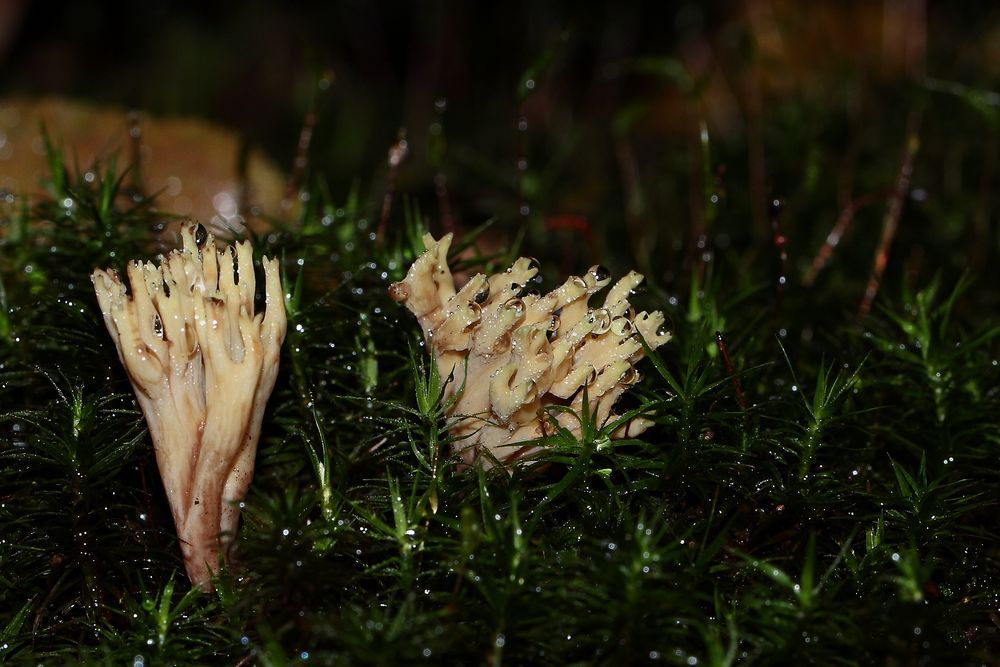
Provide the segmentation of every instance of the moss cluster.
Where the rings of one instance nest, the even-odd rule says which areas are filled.
[[[264,422],[257,465],[231,567],[220,572],[212,595],[190,591],[144,422],[101,319],[88,276],[94,267],[113,266],[172,247],[171,222],[146,199],[119,192],[123,178],[113,165],[75,174],[53,148],[47,197],[4,199],[0,235],[0,662],[143,664],[552,664],[984,664],[1000,653],[1000,543],[996,523],[1000,435],[1000,372],[995,287],[951,270],[964,241],[946,211],[923,205],[902,215],[928,218],[930,251],[917,271],[910,255],[895,253],[873,310],[858,323],[855,314],[871,258],[836,257],[811,289],[801,286],[809,262],[783,261],[786,235],[822,239],[821,228],[785,221],[776,247],[740,236],[750,213],[736,204],[711,215],[707,237],[663,249],[637,306],[664,310],[673,321],[674,340],[643,361],[645,377],[626,406],[654,422],[640,439],[615,440],[584,408],[579,429],[556,428],[536,462],[507,471],[458,470],[448,455],[449,438],[437,371],[412,317],[385,293],[421,251],[420,234],[438,222],[419,215],[420,198],[398,198],[376,235],[382,199],[335,201],[318,177],[306,177],[300,218],[254,239],[254,252],[282,258],[288,326],[280,373]],[[525,247],[476,252],[474,232],[452,253],[456,265],[492,272],[523,251],[559,267],[560,247],[537,243],[534,228]],[[726,191],[737,202],[745,182],[722,174],[704,189],[709,211]],[[827,201],[806,182],[794,220]],[[861,181],[893,183],[893,168]],[[995,260],[995,238],[979,250]],[[902,135],[882,145],[895,156]],[[933,145],[918,160],[935,161]]]

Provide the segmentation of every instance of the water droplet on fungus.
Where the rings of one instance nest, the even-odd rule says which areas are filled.
[[[600,335],[608,331],[611,325],[612,320],[611,315],[607,308],[600,308],[592,312],[595,322],[595,326],[592,333],[596,335]]]
[[[629,367],[645,354],[633,344],[619,345],[635,333],[638,324],[649,336],[649,348],[660,347],[668,338],[653,336],[652,331],[663,316],[657,311],[638,321],[619,316],[629,307],[623,292],[638,280],[638,274],[631,274],[604,307],[589,308],[588,297],[612,280],[609,271],[597,264],[582,276],[572,276],[547,296],[510,296],[510,288],[522,293],[533,284],[524,273],[524,266],[536,271],[536,262],[526,257],[516,261],[517,274],[511,271],[486,278],[505,294],[482,312],[482,319],[463,332],[465,347],[454,349],[455,322],[448,319],[454,314],[463,319],[475,315],[477,308],[449,305],[450,295],[439,290],[441,276],[428,276],[428,263],[440,269],[453,236],[449,234],[438,241],[425,236],[426,254],[409,269],[405,282],[413,296],[406,305],[419,321],[427,345],[438,353],[439,378],[456,368],[466,379],[465,389],[447,410],[455,419],[449,430],[459,444],[451,448],[468,465],[479,459],[487,466],[516,463],[541,449],[534,439],[551,432],[546,407],[559,405],[569,409],[557,416],[558,425],[579,436],[581,404],[585,393],[601,424],[612,416],[611,408],[622,391],[642,377]],[[635,437],[648,427],[644,420],[636,420],[612,434],[608,438]],[[496,419],[466,418],[461,415],[493,415]],[[487,301],[485,290],[481,297],[470,295],[470,302]],[[616,335],[606,340],[599,337],[613,327]],[[618,377],[601,373],[613,366]]]
[[[589,269],[588,274],[593,280],[597,287],[602,287],[607,284],[610,280],[611,275],[609,269],[602,265],[594,265]]]
[[[203,247],[207,241],[208,235],[207,229],[200,223],[196,223],[194,229],[194,238],[195,242],[198,247]]]
[[[641,277],[640,281],[630,290],[629,295],[632,296],[641,294],[645,293],[646,289],[645,278]]]
[[[611,329],[614,334],[619,337],[625,337],[631,334],[633,330],[633,326],[631,321],[624,317],[619,317],[612,320]]]
[[[525,308],[523,300],[518,297],[513,297],[504,302],[504,308],[513,311],[518,318],[523,315]]]

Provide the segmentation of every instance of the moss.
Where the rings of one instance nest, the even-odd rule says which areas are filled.
[[[672,321],[675,339],[643,361],[646,377],[620,409],[642,408],[653,425],[639,438],[612,440],[595,419],[550,434],[537,462],[506,473],[457,469],[446,453],[453,443],[437,367],[422,345],[420,327],[386,293],[423,249],[419,236],[438,225],[418,212],[439,210],[440,200],[415,194],[389,206],[384,238],[372,231],[386,200],[348,195],[338,202],[316,172],[304,175],[301,217],[255,239],[254,252],[282,258],[289,334],[260,437],[256,478],[242,507],[243,527],[211,595],[189,594],[165,490],[156,476],[150,439],[86,278],[92,270],[146,254],[160,218],[148,204],[116,193],[121,174],[109,166],[89,180],[66,169],[60,152],[51,152],[55,174],[46,197],[7,201],[0,224],[0,399],[0,649],[8,660],[99,663],[543,664],[669,662],[673,664],[982,663],[1000,647],[995,618],[1000,548],[995,528],[1000,387],[995,290],[986,278],[958,277],[954,264],[966,241],[942,231],[959,215],[952,206],[909,200],[874,308],[861,322],[856,319],[877,235],[858,228],[808,289],[802,283],[811,256],[836,217],[835,183],[820,177],[803,193],[789,186],[780,249],[745,232],[752,217],[745,177],[721,170],[703,205],[718,206],[705,237],[675,244],[644,235],[641,246],[656,250],[647,293],[636,296],[637,306],[663,310]],[[492,272],[517,255],[488,230],[452,254],[451,266]],[[895,182],[901,134],[888,132],[872,147],[885,163],[856,176],[867,190]],[[929,190],[943,144],[929,141],[914,162],[913,180]],[[974,134],[976,128],[944,127],[951,100],[926,109],[922,132]],[[522,250],[556,266],[577,251],[527,238]],[[775,156],[776,170],[794,171],[798,158],[789,141]],[[612,237],[614,219],[591,233]],[[711,148],[707,159],[719,161],[729,148]],[[686,166],[677,162],[669,176],[682,179]],[[980,247],[989,265],[997,247]],[[916,240],[915,219],[929,226]],[[917,268],[914,248],[926,248]]]

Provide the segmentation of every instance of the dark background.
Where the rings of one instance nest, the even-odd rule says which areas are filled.
[[[116,2],[36,2],[9,2],[0,52],[0,92],[4,97],[56,95],[166,115],[201,116],[234,128],[291,173],[298,133],[310,109],[318,112],[309,173],[328,182],[335,199],[357,182],[374,212],[385,189],[387,151],[404,127],[410,151],[397,176],[399,190],[421,202],[432,227],[471,228],[492,217],[501,240],[526,229],[536,255],[550,250],[569,270],[606,255],[651,271],[703,247],[740,249],[744,270],[769,251],[773,234],[766,210],[774,197],[786,203],[783,225],[793,266],[803,272],[840,212],[862,196],[878,200],[861,211],[837,258],[857,266],[859,281],[867,273],[885,207],[877,195],[894,184],[908,116],[921,113],[921,149],[914,171],[915,202],[909,202],[888,275],[897,277],[935,251],[947,268],[983,265],[998,245],[994,206],[997,100],[990,91],[1000,76],[998,13],[975,4],[927,4],[919,0],[801,3],[760,0],[726,3],[452,3]],[[711,136],[707,162],[699,139],[702,122]],[[665,269],[658,278],[669,285],[674,272]],[[840,295],[857,294],[858,284],[850,283]],[[448,197],[435,196],[444,177]]]
[[[667,53],[681,40],[725,24],[727,9],[702,9],[698,4],[642,3],[612,7],[583,7],[578,3],[499,3],[495,5],[439,2],[409,3],[338,2],[334,3],[233,2],[225,3],[144,2],[37,2],[19,2],[20,21],[8,21],[1,85],[4,93],[57,94],[140,108],[165,114],[201,114],[236,127],[290,163],[295,133],[309,104],[316,78],[328,70],[334,74],[333,105],[349,132],[336,133],[344,164],[384,150],[400,126],[423,128],[435,120],[434,100],[448,99],[450,124],[486,139],[513,130],[518,82],[525,70],[566,33],[571,37],[551,69],[559,77],[557,105],[575,109],[575,116],[592,117],[611,106],[624,81],[608,68],[640,54]]]

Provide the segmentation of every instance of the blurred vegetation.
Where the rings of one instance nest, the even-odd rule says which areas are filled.
[[[290,328],[233,564],[212,596],[190,593],[145,427],[92,295],[89,271],[157,253],[172,243],[153,200],[123,187],[124,158],[78,169],[52,145],[45,197],[4,193],[0,218],[0,661],[78,664],[680,664],[1000,664],[1000,542],[997,531],[1000,390],[998,296],[990,270],[1000,258],[995,188],[1000,97],[992,52],[998,17],[912,2],[820,4],[808,12],[780,2],[584,11],[569,5],[514,6],[479,15],[441,3],[419,9],[346,2],[295,15],[263,2],[206,15],[156,2],[119,12],[120,49],[142,55],[126,65],[110,47],[57,84],[31,76],[42,47],[19,41],[7,52],[3,91],[71,93],[173,113],[205,113],[238,126],[291,168],[302,120],[314,109],[316,127],[296,174],[298,213],[256,231],[255,252],[283,257]],[[457,471],[447,454],[448,437],[417,325],[384,291],[416,257],[422,230],[462,232],[476,243],[457,263],[497,268],[516,250],[541,258],[548,285],[601,259],[618,274],[635,265],[649,277],[642,305],[669,313],[676,339],[643,364],[646,378],[635,390],[657,424],[639,440],[609,442],[595,424],[578,441],[556,436],[543,459],[508,472]],[[86,21],[96,2],[38,16],[51,2],[31,5],[21,30],[70,54],[107,27]]]

